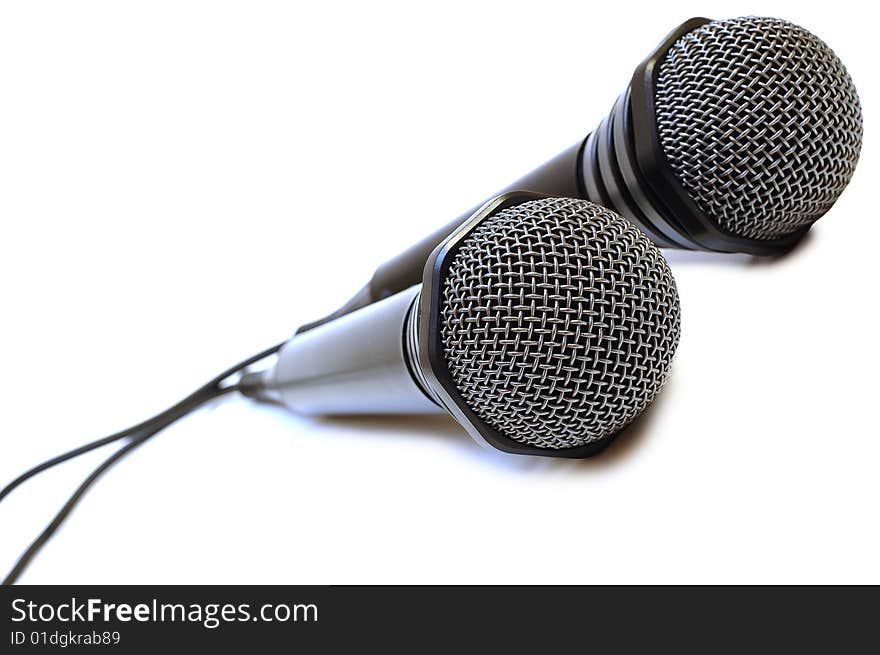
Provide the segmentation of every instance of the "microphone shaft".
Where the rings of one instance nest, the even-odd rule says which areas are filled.
[[[413,378],[413,349],[415,324],[409,312],[416,311],[421,285],[416,286],[295,335],[282,347],[275,365],[268,370],[244,376],[240,384],[242,394],[259,399],[282,404],[299,414],[312,415],[405,414],[439,413],[445,411],[428,397]]]
[[[486,203],[485,201],[432,233],[406,250],[378,267],[367,285],[362,288],[346,303],[332,314],[302,326],[296,332],[302,333],[420,283],[425,263],[432,251],[464,222]],[[584,141],[582,140],[496,194],[492,198],[511,191],[528,191],[556,197],[586,198],[580,172],[580,162]]]
[[[488,201],[483,201],[478,205],[434,232],[395,257],[381,265],[375,272],[368,286],[373,301],[383,298],[421,282],[425,262],[433,250],[465,221],[483,206]],[[511,191],[531,191],[549,196],[579,198],[583,197],[578,172],[578,163],[583,142],[579,142],[533,171],[492,196],[493,198]]]

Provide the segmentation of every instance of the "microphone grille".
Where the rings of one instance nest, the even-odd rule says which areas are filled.
[[[541,448],[560,449],[585,445],[618,432],[649,404],[665,382],[679,338],[680,312],[677,290],[669,268],[659,251],[640,231],[613,212],[583,200],[551,198],[526,202],[506,209],[485,220],[461,242],[443,283],[440,318],[443,352],[454,383],[466,403],[482,420],[509,439]]]
[[[839,58],[825,43],[808,31],[787,21],[771,18],[747,17],[708,23],[681,36],[668,51],[660,65],[655,94],[655,112],[661,144],[670,165],[699,208],[727,232],[744,238],[771,239],[783,237],[816,221],[831,207],[851,179],[859,156],[863,133],[861,108],[855,87]]]

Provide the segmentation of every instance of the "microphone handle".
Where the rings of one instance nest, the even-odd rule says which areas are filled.
[[[420,285],[415,285],[394,295],[351,312],[307,331],[298,333],[283,346],[272,369],[244,375],[238,385],[242,393],[255,399],[281,404],[301,415],[407,414],[441,413],[445,411],[416,380],[419,371],[416,353],[416,325]]]
[[[579,163],[585,141],[581,141],[491,197],[490,201],[485,201],[432,233],[406,250],[378,267],[369,282],[341,307],[327,316],[299,327],[296,334],[305,332],[350,313],[377,301],[388,297],[421,282],[424,266],[431,252],[473,214],[486,204],[495,201],[499,196],[512,191],[524,191],[555,197],[587,198],[582,192],[582,183]]]
[[[652,117],[640,112],[638,118],[633,118],[633,91],[639,107],[653,107],[651,84],[658,63],[669,47],[683,34],[710,21],[704,18],[694,18],[684,23],[670,33],[658,47],[640,64],[625,92],[619,97],[612,110],[594,131],[561,153],[499,192],[495,196],[514,191],[532,192],[548,196],[584,199],[611,209],[632,222],[660,247],[689,248],[699,247],[687,234],[669,212],[658,208],[663,199],[656,198],[639,167],[640,154],[636,145],[635,130],[642,132],[654,130]],[[344,306],[331,315],[335,317],[355,308],[382,298],[420,282],[427,257],[440,243],[479,208],[481,204],[435,232],[377,269],[369,283]],[[668,177],[672,174],[661,164],[647,174],[655,177],[662,173]],[[657,137],[653,133],[640,138],[641,143],[653,143]],[[329,317],[300,328],[308,329]],[[673,209],[684,211],[679,202]]]

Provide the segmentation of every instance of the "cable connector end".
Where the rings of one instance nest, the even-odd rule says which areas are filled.
[[[236,386],[239,392],[245,396],[261,402],[266,402],[278,404],[282,402],[281,396],[277,389],[272,382],[272,368],[266,370],[248,373],[243,374]]]

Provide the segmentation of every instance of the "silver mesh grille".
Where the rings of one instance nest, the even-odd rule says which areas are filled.
[[[672,274],[658,249],[633,226],[609,210],[582,200],[552,198],[527,202],[502,211],[480,224],[462,243],[444,279],[441,304],[441,336],[445,358],[456,386],[469,407],[495,430],[516,441],[538,447],[556,449],[580,446],[606,437],[622,429],[648,405],[665,382],[679,338],[680,320],[679,301]]]
[[[777,239],[815,221],[829,209],[849,182],[858,159],[862,140],[862,114],[856,90],[842,63],[825,43],[804,29],[780,19],[751,17],[711,22],[678,38],[661,63],[656,87],[655,108],[661,144],[673,169],[700,209],[730,234],[753,239]]]

